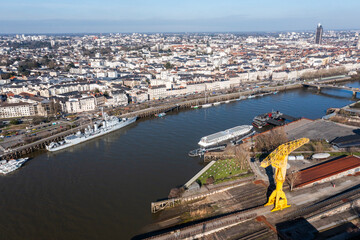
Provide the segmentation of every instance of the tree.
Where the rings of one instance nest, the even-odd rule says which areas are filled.
[[[239,164],[241,170],[247,168],[248,162],[249,157],[250,155],[247,149],[242,145],[241,145],[235,148],[235,157],[237,161]]]
[[[16,75],[14,74],[16,73],[11,72],[13,73],[4,73],[0,74],[1,75],[1,79],[8,79]]]
[[[207,178],[206,181],[206,185],[214,184],[215,180],[213,176],[211,176]]]
[[[20,120],[16,119],[12,119],[10,122],[10,124],[15,125],[19,124],[22,122]]]
[[[74,63],[71,62],[71,63],[66,66],[65,71],[70,71],[70,69],[75,67]]]
[[[175,66],[173,65],[169,62],[168,62],[163,66],[168,70],[169,70],[173,68]]]
[[[50,69],[54,69],[56,67],[56,63],[54,61],[50,61],[47,65],[48,68]]]
[[[287,173],[286,179],[288,183],[290,186],[290,191],[293,191],[293,187],[301,180],[301,174],[300,172],[295,170],[291,170],[291,168],[288,170],[290,171],[288,175]]]
[[[33,125],[37,125],[44,121],[45,119],[45,118],[40,116],[37,116],[33,117],[31,122],[32,122]]]
[[[54,102],[54,101],[50,103],[50,113],[52,114],[56,114],[61,113],[62,109],[60,103],[58,102]]]
[[[345,67],[337,67],[335,68],[325,69],[321,69],[316,71],[306,72],[305,73],[301,75],[301,79],[311,79],[327,77],[332,76],[338,75],[346,73],[346,71]]]
[[[262,152],[269,152],[275,149],[280,145],[287,142],[288,140],[287,136],[283,128],[277,128],[279,129],[274,129],[269,132],[261,134],[260,136],[256,137],[256,142],[255,147],[257,151]]]

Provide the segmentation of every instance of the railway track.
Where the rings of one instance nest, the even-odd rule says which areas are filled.
[[[346,201],[360,197],[360,186],[357,186],[357,188],[338,195],[334,197],[327,199],[321,201],[310,205],[293,212],[290,213],[284,216],[285,218],[290,219],[295,219],[301,216],[310,216],[327,210],[337,206],[340,205]]]
[[[254,232],[253,232],[249,234],[242,236],[238,238],[235,239],[239,240],[254,240],[263,239],[267,239],[268,236],[272,234],[271,230],[267,228],[264,228],[258,231]]]

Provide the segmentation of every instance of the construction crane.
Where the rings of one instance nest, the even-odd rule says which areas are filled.
[[[276,169],[275,173],[276,189],[272,193],[269,198],[268,203],[264,206],[273,205],[275,202],[275,207],[271,210],[274,211],[281,210],[291,206],[287,204],[287,200],[284,192],[283,191],[283,184],[285,180],[286,174],[288,156],[291,152],[305,144],[309,142],[309,138],[301,138],[281,145],[272,152],[261,162],[261,166],[265,168],[271,165]]]

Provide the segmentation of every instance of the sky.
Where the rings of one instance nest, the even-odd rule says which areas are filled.
[[[324,30],[355,29],[360,29],[360,0],[354,0],[180,0],[176,1],[168,0],[0,0],[0,34],[15,33],[98,33],[121,32],[261,32],[313,30],[319,22],[323,24]]]

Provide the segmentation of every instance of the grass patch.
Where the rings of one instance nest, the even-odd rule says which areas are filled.
[[[360,101],[358,102],[357,102],[350,107],[352,108],[360,108]]]
[[[320,152],[327,151],[331,150],[331,144],[330,144],[324,140],[311,140],[310,142],[302,146],[295,151],[298,152],[307,151]]]
[[[351,152],[353,153],[347,152],[330,152],[329,154],[332,156],[337,157],[335,156],[350,155],[355,155],[360,156],[360,152]]]
[[[196,180],[202,185],[206,184],[208,179],[210,178],[212,179],[214,184],[235,179],[237,178],[241,178],[247,175],[248,171],[248,169],[241,169],[239,164],[237,160],[233,159],[228,159],[224,160],[219,160],[214,164],[204,173]]]

